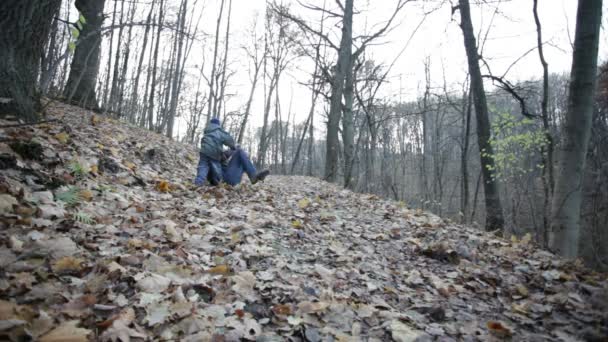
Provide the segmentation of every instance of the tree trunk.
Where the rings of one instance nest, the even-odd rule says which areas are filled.
[[[110,109],[108,105],[108,100],[109,88],[111,79],[111,75],[113,50],[114,33],[114,29],[111,29],[109,44],[109,49],[108,58],[106,78],[103,97],[103,106],[106,112]],[[114,0],[114,5],[112,15],[112,21],[111,26],[114,27],[116,21],[118,1]]]
[[[583,179],[585,166],[587,147],[590,135],[592,116],[597,80],[597,62],[602,9],[602,0],[579,0],[578,5],[576,30],[568,99],[568,108],[563,126],[562,141],[558,149],[559,156],[555,189],[552,206],[552,218],[549,245],[554,252],[569,258],[577,258],[580,233],[580,215]]]
[[[548,242],[548,234],[550,227],[550,203],[554,188],[554,167],[553,162],[554,144],[554,140],[550,130],[548,109],[549,89],[549,77],[548,64],[545,59],[542,40],[542,33],[540,20],[538,14],[538,0],[534,0],[533,7],[533,12],[535,20],[537,32],[537,44],[539,57],[543,70],[543,89],[541,105],[541,115],[545,137],[547,141],[547,145],[544,149],[541,161],[542,167],[544,200],[543,201],[543,230],[541,239],[543,244],[546,246]]]
[[[223,66],[220,84],[218,85],[222,88],[220,90],[219,102],[217,105],[217,113],[220,113],[222,109],[222,103],[226,101],[224,101],[224,97],[226,86],[226,78],[228,55],[229,44],[230,30],[231,16],[232,4],[232,0],[229,1],[226,30],[225,37],[225,41],[223,61]]]
[[[209,79],[209,83],[210,88],[209,93],[209,108],[208,112],[206,125],[208,125],[210,121],[213,116],[219,114],[214,112],[217,107],[215,99],[216,99],[215,90],[214,88],[216,75],[217,59],[219,40],[219,35],[224,5],[225,1],[221,0],[220,11],[217,19],[215,35],[214,54],[212,64],[212,70],[211,75]]]
[[[116,105],[118,93],[119,83],[119,76],[120,56],[122,39],[124,14],[124,6],[125,0],[122,0],[121,6],[121,10],[119,22],[119,26],[117,46],[115,55],[114,60],[114,64],[113,75],[111,84],[110,97],[109,101],[110,103],[109,109],[112,115],[117,115],[116,110]],[[111,60],[112,56],[107,57]]]
[[[129,63],[129,59],[131,51],[132,35],[132,30],[133,26],[129,26],[127,37],[127,41],[125,45],[125,51],[123,56],[123,60],[122,69],[120,73],[118,92],[117,96],[118,96],[117,104],[116,105],[117,117],[122,118],[126,114],[123,109],[124,91],[127,79],[126,77]],[[136,5],[132,4],[129,17],[129,22],[134,22],[135,11]]]
[[[180,16],[178,16],[178,21],[179,39],[177,45],[177,51],[176,64],[172,87],[171,101],[167,126],[166,136],[169,138],[173,138],[174,121],[177,114],[177,109],[178,103],[182,69],[182,59],[184,40],[185,20],[187,8],[187,0],[183,0],[180,9]]]
[[[470,139],[470,126],[472,110],[472,96],[471,87],[469,87],[469,91],[467,95],[466,109],[463,115],[463,145],[461,159],[462,185],[461,202],[462,223],[466,223],[469,209],[469,178],[468,159]]]
[[[91,109],[98,110],[99,108],[96,95],[96,83],[99,70],[101,43],[101,27],[104,21],[103,14],[105,0],[96,1],[76,0],[76,6],[86,20],[78,39],[71,66],[69,77],[64,92],[64,96],[67,97],[69,102],[75,102],[83,107]]]
[[[248,119],[250,112],[253,99],[255,93],[255,89],[257,84],[259,73],[261,67],[261,63],[254,61],[255,68],[253,77],[252,84],[248,99],[246,105],[244,116],[243,120],[240,127],[237,141],[239,145],[242,144]]]
[[[340,119],[342,111],[342,100],[344,88],[345,77],[350,63],[349,61],[352,55],[352,34],[353,12],[353,4],[354,0],[346,0],[344,6],[344,14],[342,22],[342,34],[338,57],[331,85],[330,111],[328,117],[326,147],[325,179],[331,182],[336,182],[338,178],[338,173],[339,127]]]
[[[149,33],[150,31],[155,2],[157,1],[153,0],[152,1],[150,8],[146,21],[146,26],[144,34],[141,52],[138,64],[131,96],[131,104],[129,109],[131,112],[131,118],[135,121],[138,104],[139,84],[140,77],[142,72],[144,59],[148,42]],[[146,81],[146,88],[144,94],[149,84],[149,72]]]
[[[159,47],[161,39],[161,34],[163,23],[164,5],[163,0],[160,0],[159,15],[157,33],[157,38],[154,50],[154,60],[152,68],[151,88],[149,96],[148,115],[148,129],[153,131],[154,127],[154,103],[156,84],[156,78],[158,62],[158,57]]]
[[[47,45],[48,46],[47,51],[43,58],[42,62],[40,80],[40,90],[43,95],[48,94],[50,86],[53,80],[56,70],[56,66],[59,62],[58,56],[60,52],[56,41],[59,34],[59,23],[55,20],[52,24],[52,28],[50,34],[50,40]],[[55,17],[59,15],[60,11],[60,7],[58,7],[57,11],[54,15]]]
[[[352,56],[352,45],[351,43],[347,49],[350,56],[348,59],[348,68],[345,77],[344,97],[345,101],[344,111],[342,121],[342,135],[344,154],[344,187],[352,190],[354,185],[352,176],[355,146],[354,145],[354,130],[353,113],[354,91],[354,56]]]
[[[471,76],[471,80],[477,123],[477,131],[483,180],[486,210],[486,218],[485,229],[489,231],[503,228],[504,224],[502,209],[497,182],[495,178],[495,166],[493,149],[490,143],[491,134],[488,111],[485,92],[479,64],[479,58],[477,50],[476,41],[473,29],[469,5],[469,0],[459,0],[461,17],[461,28],[463,32],[465,46],[468,62],[469,72]]]
[[[0,115],[4,112],[14,112],[24,121],[32,122],[38,120],[38,112],[41,108],[39,92],[36,88],[42,54],[52,26],[53,16],[61,4],[60,0],[25,1],[21,0],[1,0],[0,5],[0,63]]]

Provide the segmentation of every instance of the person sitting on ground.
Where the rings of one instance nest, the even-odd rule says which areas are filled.
[[[267,169],[258,172],[248,156],[248,154],[237,145],[236,149],[232,150],[227,150],[223,152],[221,165],[222,171],[222,178],[224,182],[230,185],[235,186],[241,182],[243,173],[247,173],[248,177],[253,185],[260,181],[264,181],[265,179],[270,173]],[[212,184],[216,185],[215,181],[208,177],[208,181]]]
[[[222,157],[223,147],[224,145],[229,147],[230,149],[235,150],[236,146],[234,140],[231,135],[221,128],[219,118],[212,118],[208,126],[204,131],[204,135],[201,141],[200,159],[197,169],[197,174],[194,183],[197,186],[201,186],[209,178],[212,184],[218,184],[223,180],[222,170],[220,162]]]

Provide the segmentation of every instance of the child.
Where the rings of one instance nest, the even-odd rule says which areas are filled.
[[[236,148],[234,140],[231,135],[222,129],[218,118],[213,118],[207,128],[205,129],[203,138],[201,140],[200,158],[197,170],[197,175],[195,179],[195,185],[199,186],[203,184],[207,178],[211,179],[211,183],[215,185],[219,184],[222,180],[222,173],[221,162],[223,146],[227,146],[233,150]]]

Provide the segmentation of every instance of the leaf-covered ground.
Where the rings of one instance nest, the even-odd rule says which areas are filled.
[[[250,340],[265,341],[463,341],[511,339],[517,341],[593,340],[604,341],[608,338],[608,283],[606,275],[596,274],[575,263],[567,263],[534,245],[528,238],[505,240],[375,196],[356,194],[313,178],[270,176],[265,183],[252,185],[246,180],[240,187],[194,189],[190,184],[198,157],[195,149],[64,104],[50,107],[55,122],[31,127],[4,128],[0,133],[0,339],[54,341],[139,341],[143,340],[228,341]]]

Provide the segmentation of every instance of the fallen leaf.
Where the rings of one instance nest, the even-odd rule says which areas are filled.
[[[499,321],[488,321],[486,325],[490,332],[495,335],[499,337],[504,338],[508,337],[512,335],[512,330],[503,323]]]
[[[79,321],[74,320],[65,322],[58,327],[46,334],[40,337],[40,342],[88,342],[88,335],[92,332],[91,330],[77,327],[79,323]]]
[[[83,264],[86,263],[84,259],[72,257],[71,256],[67,256],[59,259],[52,264],[52,268],[53,272],[60,274],[71,274],[80,272],[83,268]]]
[[[292,314],[291,306],[283,304],[277,304],[272,307],[272,311],[277,315],[280,315],[287,316]]]
[[[166,193],[171,191],[171,187],[169,183],[167,181],[163,180],[159,182],[158,182],[155,187],[157,191]]]
[[[309,199],[308,198],[304,198],[298,201],[298,207],[301,209],[305,209],[310,206],[311,203]]]
[[[69,140],[70,137],[69,136],[66,132],[63,132],[56,134],[55,137],[57,140],[63,144],[67,144]]]
[[[222,264],[224,265],[218,265],[207,270],[207,272],[211,274],[222,275],[226,275],[230,273],[230,269],[228,265]]]

